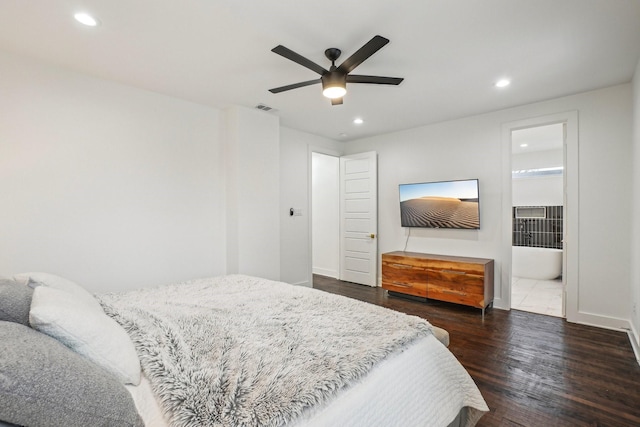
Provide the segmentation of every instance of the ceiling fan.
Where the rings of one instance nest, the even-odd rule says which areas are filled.
[[[276,46],[272,51],[319,74],[320,78],[271,89],[269,91],[273,93],[278,93],[322,82],[323,90],[323,95],[331,99],[332,105],[339,105],[343,103],[343,97],[346,92],[346,83],[362,83],[392,85],[399,85],[404,78],[358,75],[348,74],[389,42],[387,38],[377,35],[369,41],[340,65],[336,67],[335,62],[341,55],[341,50],[336,48],[330,48],[325,51],[325,56],[331,61],[332,65],[328,70],[293,51],[281,45]]]

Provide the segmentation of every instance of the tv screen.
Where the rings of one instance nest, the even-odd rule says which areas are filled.
[[[404,184],[399,184],[401,223],[402,227],[443,228],[458,229],[480,229],[479,198],[479,183],[477,179]]]

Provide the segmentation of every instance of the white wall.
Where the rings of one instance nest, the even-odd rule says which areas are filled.
[[[529,152],[512,155],[512,170],[522,170],[539,168],[558,167],[563,167],[563,152],[562,148],[557,150],[546,150]]]
[[[339,278],[340,239],[339,237],[340,227],[340,157],[318,153],[312,153],[312,263],[313,273],[335,278]]]
[[[281,280],[290,283],[307,286],[311,286],[311,229],[310,206],[311,183],[310,179],[311,163],[311,153],[315,151],[336,154],[340,154],[344,144],[328,139],[285,127],[281,127],[280,136],[280,159],[281,163],[280,174],[280,189],[281,265]],[[288,213],[291,207],[302,209],[302,216],[290,217]]]
[[[0,52],[0,119],[0,192],[7,207],[0,212],[0,274],[39,270],[56,273],[77,281],[95,291],[113,291],[214,275],[238,272],[310,285],[309,193],[310,146],[338,152],[341,143],[279,126],[276,115],[239,107],[222,111],[67,71],[41,62]],[[304,216],[291,220],[287,215],[289,206],[301,207]]]
[[[494,258],[496,262],[496,295],[500,296],[502,259],[501,242],[501,222],[512,220],[501,216],[501,181],[504,173],[510,175],[510,168],[501,164],[501,125],[508,122],[563,112],[577,110],[579,115],[579,285],[578,311],[588,317],[591,323],[603,325],[628,323],[630,316],[629,298],[630,262],[629,254],[631,217],[631,166],[632,92],[630,83],[609,88],[462,119],[346,143],[346,154],[374,150],[378,152],[379,166],[379,251],[384,252],[403,249],[407,231],[400,227],[397,187],[399,183],[449,179],[480,178],[481,229],[477,231],[417,229],[412,231],[407,250]]]
[[[0,214],[0,275],[29,271],[47,271],[70,278],[95,291],[112,291],[225,273],[225,228],[224,177],[220,138],[219,110],[85,76],[0,52],[0,193],[4,202]]]
[[[410,251],[483,257],[496,259],[499,267],[500,246],[499,235],[499,221],[501,196],[500,163],[500,128],[483,116],[443,123],[346,143],[347,154],[376,150],[378,154],[378,248],[381,253],[404,249],[409,231],[411,235],[406,249]],[[466,179],[479,178],[481,221],[481,230],[455,230],[411,228],[401,228],[398,184],[406,183]]]
[[[563,180],[562,176],[542,176],[540,177],[530,177],[514,178],[512,182],[512,206],[563,206]]]
[[[633,184],[631,238],[631,278],[630,283],[632,322],[632,331],[635,341],[636,356],[640,361],[640,226],[638,218],[640,218],[640,62],[639,60],[635,73],[633,83],[633,153],[632,157],[633,165]]]
[[[276,280],[281,279],[280,256],[280,136],[279,117],[257,110],[240,107],[233,107],[225,111],[225,150],[226,188],[227,273],[241,273]]]
[[[562,175],[553,176],[544,176],[522,177],[514,178],[512,182],[512,206],[563,206],[563,179]],[[512,170],[524,170],[542,168],[559,167],[563,167],[563,150],[551,150],[537,151],[512,155]]]

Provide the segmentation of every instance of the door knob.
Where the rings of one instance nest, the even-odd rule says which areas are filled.
[[[374,239],[375,238],[375,234],[371,233],[370,236],[371,239]]]

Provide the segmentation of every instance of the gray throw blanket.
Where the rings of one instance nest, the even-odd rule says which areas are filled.
[[[135,344],[143,369],[171,426],[281,426],[292,420],[307,408],[327,401],[341,389],[356,381],[389,355],[400,351],[417,338],[431,333],[431,324],[419,318],[321,291],[240,275],[233,275],[192,281],[168,286],[100,296],[105,311],[125,328]]]

